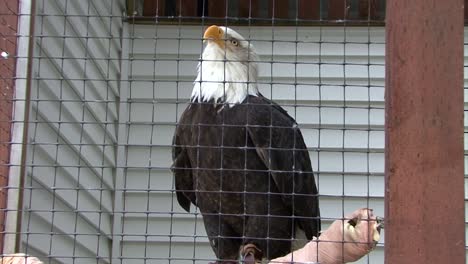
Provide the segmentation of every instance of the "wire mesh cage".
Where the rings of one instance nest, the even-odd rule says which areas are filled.
[[[302,150],[292,135],[280,137],[295,141],[291,146],[272,150],[277,142],[268,141],[263,147],[269,151],[285,151],[286,155],[279,158],[282,163],[290,155],[310,157],[312,180],[319,192],[306,194],[317,198],[321,213],[310,217],[320,218],[322,231],[359,208],[372,208],[375,215],[384,216],[384,124],[385,32],[384,27],[385,1],[377,0],[257,0],[235,1],[107,0],[103,1],[35,0],[19,6],[19,39],[17,59],[17,90],[23,89],[24,93],[17,93],[14,103],[24,103],[28,113],[23,120],[15,115],[13,131],[24,136],[25,144],[13,137],[11,148],[18,148],[16,159],[10,161],[10,177],[24,180],[9,183],[8,201],[21,209],[8,211],[5,234],[4,254],[17,251],[36,256],[46,263],[204,263],[217,261],[216,238],[210,242],[203,219],[210,215],[200,204],[201,189],[193,188],[190,193],[198,197],[199,207],[192,205],[187,212],[177,199],[183,189],[178,188],[174,170],[179,169],[173,153],[179,148],[200,149],[200,144],[177,143],[174,137],[181,126],[182,114],[200,100],[214,116],[239,106],[225,101],[226,89],[216,102],[193,98],[194,86],[200,89],[202,80],[196,81],[208,40],[204,36],[208,27],[215,24],[223,31],[233,30],[242,37],[237,44],[249,50],[255,48],[258,57],[247,58],[247,67],[258,67],[258,75],[251,79],[230,82],[244,84],[248,91],[254,85],[270,107],[296,120],[286,124],[300,135],[306,147]],[[227,156],[230,137],[220,143],[213,142],[211,147],[221,151],[220,156],[199,156],[203,163],[184,167],[181,173],[191,170],[196,174],[204,166],[228,175],[230,170],[243,177],[260,173],[269,179],[267,190],[237,205],[245,207],[262,199],[262,194],[272,195],[273,174],[279,171],[295,176],[300,165],[288,164],[284,169],[271,167],[271,159],[264,162],[262,169],[250,169],[244,164],[234,168],[215,165],[218,158],[235,159],[239,157]],[[246,163],[260,148],[249,137],[247,124],[242,133],[244,146],[236,145]],[[356,263],[383,263],[383,232],[374,250]],[[270,125],[252,124],[267,127],[271,132],[258,136],[265,141],[275,128],[270,116],[259,117]],[[186,136],[205,137],[205,142],[215,141],[217,137],[191,130]],[[233,129],[227,116],[221,119],[220,134]],[[215,82],[225,88],[229,86],[225,73]],[[221,64],[240,62],[222,53]],[[244,211],[241,216],[231,213],[243,221],[254,213]],[[282,216],[286,219],[298,217],[289,206],[290,211]],[[219,194],[236,192],[217,185]],[[247,234],[240,232],[233,236],[244,242]],[[289,234],[287,241],[302,240]],[[220,38],[222,46],[233,39]],[[273,208],[281,206],[268,200],[267,204]],[[225,185],[237,181],[233,176]],[[220,222],[222,212],[214,214]],[[245,196],[246,189],[237,192]],[[289,246],[281,250],[291,251]]]

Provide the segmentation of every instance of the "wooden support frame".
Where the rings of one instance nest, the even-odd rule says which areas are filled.
[[[16,68],[16,60],[17,38],[19,11],[18,13],[19,4],[19,0],[0,0],[0,12],[2,15],[0,27],[0,50],[1,54],[0,61],[0,254],[3,254],[5,223],[6,215],[8,183],[8,178],[10,167],[10,157],[12,133],[11,135],[13,108],[13,98],[15,86]]]
[[[386,165],[385,209],[386,213],[385,228],[385,263],[441,263],[464,264],[465,260],[464,146],[463,141],[463,62],[464,58],[463,41],[463,0],[417,0],[411,1],[387,0],[386,29],[386,140],[385,149]]]

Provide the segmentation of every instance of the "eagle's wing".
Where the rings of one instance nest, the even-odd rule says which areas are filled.
[[[177,199],[182,208],[184,208],[188,213],[190,210],[190,204],[191,202],[196,205],[196,198],[195,194],[193,190],[193,183],[192,168],[188,154],[187,150],[182,142],[183,137],[182,133],[188,133],[180,126],[178,126],[174,135],[173,142],[173,146],[172,153],[173,163],[171,169],[174,175],[175,180],[175,184]]]
[[[320,228],[318,193],[307,148],[302,135],[294,119],[288,115],[284,109],[263,97],[260,96],[249,101],[250,105],[247,129],[250,138],[254,145],[259,156],[262,160],[266,167],[270,170],[270,174],[280,193],[283,193],[283,201],[299,219],[298,223],[305,232],[308,239],[312,239],[312,236],[318,236]]]

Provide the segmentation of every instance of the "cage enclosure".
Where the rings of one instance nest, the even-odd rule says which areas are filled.
[[[14,113],[13,136],[11,147],[4,253],[18,251],[33,255],[48,263],[205,263],[217,260],[207,236],[201,210],[192,205],[188,213],[179,205],[173,171],[173,138],[184,110],[189,107],[199,62],[205,46],[203,36],[207,27],[214,25],[232,28],[256,49],[258,56],[258,90],[263,96],[279,105],[296,121],[306,145],[318,191],[322,231],[332,223],[359,208],[373,208],[374,214],[384,217],[384,158],[385,0],[261,0],[223,1],[205,0],[102,0],[34,0],[19,4],[18,44],[15,105],[26,109],[27,114],[21,119],[21,112]],[[383,234],[374,251],[355,263],[384,263],[384,239]]]

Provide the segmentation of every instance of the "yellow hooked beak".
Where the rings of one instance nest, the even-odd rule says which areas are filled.
[[[224,35],[224,30],[219,27],[215,25],[211,25],[213,26],[208,27],[205,32],[203,37],[204,41],[213,41],[217,44],[222,48],[226,47],[225,46]]]

